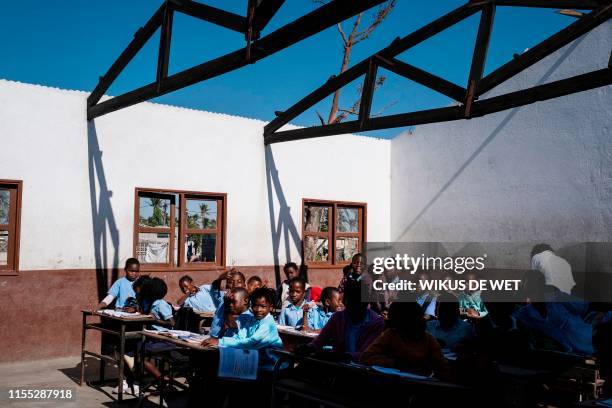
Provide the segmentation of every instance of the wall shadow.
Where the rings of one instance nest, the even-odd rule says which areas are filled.
[[[523,107],[512,108],[508,113],[493,131],[478,147],[470,156],[432,197],[412,220],[408,224],[401,234],[394,238],[396,241],[403,240],[405,236],[425,214],[437,201],[441,196],[459,177],[464,171],[480,154],[501,132],[505,127],[509,125],[512,120]],[[570,44],[568,48],[563,53],[545,73],[534,86],[543,85],[557,69],[572,53],[578,45],[582,42],[585,37],[583,36]],[[479,120],[479,118],[471,119],[472,120]]]
[[[288,263],[291,259],[291,242],[297,248],[301,248],[301,235],[294,223],[278,175],[278,170],[275,163],[273,154],[270,146],[266,144],[265,149],[266,181],[269,211],[270,227],[273,249],[273,254],[276,285],[278,286],[282,280],[281,276],[280,257],[279,252],[284,249],[285,258]],[[278,214],[275,214],[274,203],[275,196],[279,204]],[[281,243],[281,234],[283,239]]]
[[[107,294],[109,286],[109,271],[112,282],[118,278],[119,259],[119,232],[115,220],[110,200],[113,192],[108,189],[102,159],[102,152],[99,146],[95,121],[88,121],[87,129],[88,145],[88,164],[90,199],[92,220],[95,263],[98,299],[102,299]],[[113,253],[109,260],[109,252]],[[111,243],[107,242],[110,235]]]

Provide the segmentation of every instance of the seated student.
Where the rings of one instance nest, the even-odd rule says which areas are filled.
[[[138,312],[142,313],[144,307],[149,310],[148,306],[143,307],[143,300],[141,295],[142,287],[151,279],[150,275],[140,275],[134,282],[132,286],[135,293],[135,297],[131,297],[127,299],[123,310],[130,313],[134,313]]]
[[[310,286],[305,277],[300,271],[300,269],[296,263],[292,262],[289,262],[284,265],[283,270],[285,274],[286,278],[279,286],[277,289],[278,302],[277,306],[280,308],[284,308],[291,303],[289,299],[289,281],[296,277],[301,277],[306,283],[305,287],[306,287],[305,299],[310,302]]]
[[[151,314],[156,319],[155,323],[150,326],[154,329],[161,330],[174,327],[174,320],[172,306],[164,300],[168,290],[165,282],[161,278],[154,277],[144,283],[142,290],[142,298],[145,303],[151,305],[149,311],[145,310],[144,311]],[[174,347],[169,343],[161,341],[149,341],[145,344],[146,351],[151,352],[156,351],[169,350]],[[160,380],[161,374],[153,359],[145,359],[144,366],[147,371],[153,375],[156,380]]]
[[[282,349],[282,342],[277,329],[274,319],[270,313],[273,307],[274,302],[272,290],[266,288],[261,288],[255,290],[250,297],[250,303],[252,315],[246,318],[243,326],[232,337],[212,338],[202,341],[202,346],[211,346],[230,347],[244,349],[252,349],[259,350],[259,370],[270,371],[276,362],[276,356],[270,351],[273,349]]]
[[[264,287],[264,285],[262,279],[258,276],[251,276],[247,281],[247,289],[249,294],[251,294],[254,290],[259,288]]]
[[[394,368],[421,375],[428,376],[433,373],[439,379],[449,379],[449,366],[442,354],[441,347],[432,335],[426,332],[422,308],[415,302],[395,302],[390,305],[389,311],[388,328],[361,354],[360,363],[368,365],[375,365]]]
[[[481,291],[479,290],[474,291],[470,290],[460,292],[458,298],[459,302],[459,306],[461,313],[466,315],[471,318],[481,318],[487,315],[488,311],[484,303],[481,298]],[[465,274],[466,281],[479,280],[479,275],[474,271],[470,271]]]
[[[194,283],[192,278],[188,275],[184,275],[179,280],[179,286],[183,294],[177,301],[178,306],[183,306],[190,307],[197,311],[212,312],[216,310],[216,306],[211,293],[211,289],[210,285],[202,285],[198,287]]]
[[[525,325],[530,332],[544,339],[549,339],[557,343],[544,347],[558,347],[564,351],[587,355],[592,355],[593,351],[592,337],[593,333],[593,325],[585,321],[572,302],[547,301],[551,298],[545,291],[546,283],[544,275],[537,270],[527,271],[523,278],[523,289],[527,304],[513,314],[517,320]]]
[[[303,308],[306,303],[305,299],[306,283],[301,277],[298,276],[293,278],[289,282],[289,288],[288,295],[290,303],[286,306],[283,307],[279,317],[279,325],[286,326],[291,326],[297,328],[301,328],[303,324],[303,318],[305,313]]]
[[[359,361],[360,355],[382,332],[384,328],[384,322],[383,318],[368,308],[368,302],[361,302],[361,286],[358,282],[348,281],[344,289],[344,298],[345,310],[334,313],[316,338],[310,343],[311,347],[319,350],[330,345],[335,353],[348,353],[353,361]]]
[[[340,293],[344,292],[346,284],[351,281],[358,282],[361,280],[362,273],[363,271],[362,267],[365,266],[365,261],[364,257],[361,253],[357,253],[351,258],[351,263],[343,268],[343,276],[338,286]]]
[[[246,288],[238,287],[234,287],[230,293],[229,311],[226,315],[226,318],[222,329],[219,334],[219,338],[224,337],[231,337],[239,331],[239,330],[249,318],[252,314],[249,309],[249,294]]]
[[[98,308],[104,308],[110,305],[116,299],[115,306],[117,308],[123,308],[127,299],[131,297],[135,299],[135,293],[132,284],[139,277],[140,271],[140,264],[138,260],[134,258],[130,258],[126,260],[124,269],[125,273],[125,276],[115,281],[109,290],[107,296],[99,303]]]
[[[427,331],[433,335],[443,348],[448,348],[453,351],[456,351],[458,347],[463,345],[473,339],[475,335],[474,330],[471,324],[461,319],[458,300],[454,295],[446,293],[438,297],[437,306],[437,320],[431,320],[427,322]]]
[[[222,274],[211,286],[213,292],[222,293],[221,302],[217,308],[211,324],[210,333],[209,333],[211,337],[217,338],[224,326],[226,318],[230,311],[231,295],[230,297],[231,291],[235,288],[245,288],[245,277],[240,271],[232,270]],[[226,285],[227,291],[220,292],[220,283],[222,280],[226,280]],[[218,294],[214,294],[213,298],[218,297]]]
[[[303,307],[304,312],[308,318],[303,319],[303,330],[311,332],[319,332],[327,323],[333,314],[344,309],[342,298],[338,289],[334,287],[327,287],[322,290],[320,298],[320,305],[316,304],[306,303]]]

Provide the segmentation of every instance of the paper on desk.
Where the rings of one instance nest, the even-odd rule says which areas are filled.
[[[231,378],[247,380],[257,380],[258,356],[258,350],[241,349],[226,347],[219,347],[220,353],[220,358],[218,376],[224,378]]]
[[[115,317],[134,317],[143,316],[139,313],[130,313],[122,311],[119,311],[111,309],[102,309],[97,312],[104,314]]]

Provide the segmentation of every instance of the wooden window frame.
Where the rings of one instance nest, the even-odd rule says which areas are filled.
[[[354,237],[358,238],[358,252],[362,252],[363,250],[367,235],[367,203],[363,202],[339,201],[317,199],[303,198],[302,203],[301,217],[302,223],[302,238],[301,253],[304,264],[310,267],[317,268],[334,268],[343,267],[351,262],[348,260],[340,262],[336,261],[336,239],[346,237]],[[317,205],[329,207],[331,211],[328,217],[328,232],[309,232],[305,230],[305,209],[307,205]],[[305,260],[304,250],[304,246],[307,236],[322,237],[328,238],[328,262],[309,262]],[[357,208],[359,212],[359,225],[357,233],[337,232],[337,217],[338,207],[342,207]]]
[[[9,235],[7,253],[7,265],[0,265],[0,276],[14,275],[18,275],[19,269],[19,254],[20,232],[22,197],[22,191],[23,183],[19,180],[8,180],[0,179],[0,188],[10,190],[11,192],[9,202],[9,224],[0,224],[0,231],[7,231]]]
[[[220,270],[225,268],[227,217],[227,193],[222,193],[138,187],[135,189],[133,239],[133,257],[138,258],[139,232],[154,232],[169,233],[169,263],[141,263],[141,271],[148,272],[165,271],[163,272],[180,271]],[[140,227],[139,222],[139,205],[141,196],[158,196],[162,198],[171,198],[170,221],[170,227]],[[203,200],[217,200],[217,223],[215,229],[190,229],[186,227],[184,214],[186,201],[190,199]],[[190,233],[205,234],[217,234],[215,253],[216,262],[198,262],[192,263],[186,262],[184,252],[185,236]],[[176,214],[176,203],[174,194],[178,196],[180,213],[177,227],[175,220]],[[175,259],[175,241],[178,247],[177,254],[179,259]],[[175,237],[175,231],[178,226],[178,237]]]

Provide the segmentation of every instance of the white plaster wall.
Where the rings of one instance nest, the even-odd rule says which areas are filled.
[[[475,119],[418,126],[413,134],[404,133],[392,140],[391,193],[391,238],[398,241],[519,242],[547,241],[553,244],[563,242],[612,241],[612,135],[610,130],[612,115],[612,87],[608,86]],[[542,82],[547,82],[606,67],[612,46],[612,22],[608,22],[505,83],[495,93],[517,90]]]
[[[361,201],[368,203],[368,239],[389,240],[390,141],[348,135],[273,145],[266,154],[262,134],[264,122],[225,115],[148,103],[144,103],[98,118],[89,127],[85,117],[86,93],[62,90],[0,80],[0,178],[24,180],[20,252],[21,270],[42,269],[91,268],[97,263],[110,267],[132,255],[132,243],[135,187],[141,187],[228,193],[227,261],[229,265],[272,265],[276,254],[280,263],[289,258],[299,261],[299,242],[282,230],[295,228],[301,238],[301,198]],[[275,238],[272,237],[265,161],[272,163],[272,157],[291,217],[279,222],[279,191],[272,187]],[[95,186],[95,210],[92,211],[91,184]],[[99,240],[94,240],[94,232],[98,232]]]

